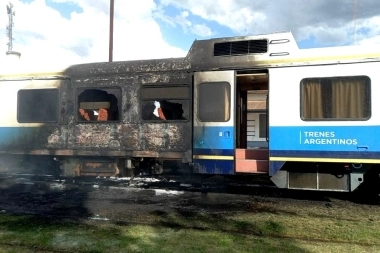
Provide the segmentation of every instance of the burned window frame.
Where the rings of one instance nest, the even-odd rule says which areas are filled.
[[[20,123],[58,123],[60,114],[59,115],[60,102],[59,93],[59,89],[57,88],[39,88],[37,89],[22,89],[18,90],[17,95],[17,122]],[[28,92],[34,92],[32,91],[36,91],[40,92],[43,91],[50,92],[54,92],[55,99],[52,99],[55,101],[54,105],[56,106],[55,111],[56,113],[54,119],[53,118],[48,120],[37,120],[35,116],[32,120],[25,120],[19,115],[22,114],[19,110],[22,110],[20,103],[25,100],[23,98],[24,94],[23,96],[21,93]],[[45,94],[48,95],[47,97],[51,98],[52,94]],[[47,106],[50,108],[51,106],[52,105]],[[35,103],[32,104],[36,105]],[[27,95],[30,96],[30,94]]]
[[[143,122],[165,123],[180,122],[189,122],[191,119],[191,98],[192,92],[191,88],[189,84],[148,84],[140,86],[140,117]],[[145,103],[158,101],[163,100],[167,101],[171,103],[178,103],[182,104],[182,111],[183,109],[182,117],[187,116],[186,118],[180,119],[162,119],[158,117],[153,119],[147,119],[145,116],[144,109]],[[167,96],[169,97],[147,97],[149,98],[144,97],[144,89],[151,89],[149,88],[157,89],[184,88],[188,89],[186,90],[187,95],[183,96],[173,97]],[[186,101],[185,104],[180,101]],[[188,105],[187,108],[183,105]]]
[[[370,119],[372,115],[372,107],[371,84],[371,80],[368,76],[362,75],[357,75],[355,76],[343,76],[321,77],[313,77],[303,78],[300,83],[300,116],[301,120],[306,121],[366,121]],[[334,102],[333,87],[333,83],[337,81],[344,82],[348,83],[343,85],[354,84],[349,82],[351,80],[356,80],[354,79],[360,80],[364,83],[365,87],[362,91],[364,94],[362,98],[360,98],[364,101],[363,110],[363,117],[332,117],[333,113],[332,110]],[[318,112],[324,114],[320,117],[307,117],[305,110],[306,110],[304,103],[306,103],[304,96],[305,92],[303,92],[308,80],[310,82],[315,82],[315,84],[319,84],[321,96],[320,100],[322,112]],[[335,108],[339,108],[343,106],[336,106],[335,104]],[[358,94],[352,91],[351,94]],[[335,94],[339,94],[336,91]],[[342,93],[340,91],[339,95]]]
[[[88,87],[78,87],[75,92],[75,118],[78,123],[89,123],[94,124],[92,123],[101,124],[118,123],[123,120],[122,119],[122,88],[118,86],[92,86]],[[84,92],[89,90],[98,90],[106,92],[109,95],[114,95],[117,101],[116,104],[117,105],[118,119],[116,120],[108,120],[104,121],[94,120],[82,120],[79,116],[80,103],[79,96]],[[95,102],[101,102],[99,101],[92,101]]]

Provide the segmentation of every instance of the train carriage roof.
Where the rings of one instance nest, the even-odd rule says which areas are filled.
[[[210,66],[221,69],[232,68],[246,68],[247,65],[264,68],[283,66],[289,66],[323,64],[335,64],[351,62],[374,61],[380,60],[380,45],[365,45],[315,48],[305,49],[300,49],[297,44],[291,32],[282,32],[277,33],[258,35],[223,38],[195,41],[192,46],[187,56],[194,69],[204,69]]]
[[[92,75],[129,73],[130,72],[142,72],[177,71],[181,70],[192,71],[222,69],[263,68],[290,66],[325,64],[336,64],[353,62],[374,61],[380,61],[380,45],[365,45],[301,49],[300,50],[291,32],[281,32],[276,33],[248,36],[243,36],[220,38],[201,40],[195,40],[186,56],[182,58],[176,58],[128,61],[108,62],[99,62],[57,67],[53,67],[48,64],[42,66],[38,65],[38,61],[33,64],[27,64],[21,59],[1,67],[0,72],[0,79],[15,77],[58,76],[79,76],[91,73]]]

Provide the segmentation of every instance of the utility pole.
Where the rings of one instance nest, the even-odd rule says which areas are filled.
[[[114,12],[114,0],[110,0],[110,26],[109,43],[109,62],[112,62],[113,60],[113,30]]]
[[[356,45],[357,36],[356,32],[356,28],[357,12],[357,0],[353,0],[354,2],[354,8],[353,6],[354,12],[354,45]]]
[[[11,52],[13,48],[13,34],[12,36],[14,23],[13,20],[13,16],[15,16],[15,12],[13,9],[13,5],[14,4],[10,3],[6,6],[7,8],[7,12],[9,20],[8,24],[6,28],[7,30],[7,34],[9,41],[7,44],[8,46],[8,52]]]

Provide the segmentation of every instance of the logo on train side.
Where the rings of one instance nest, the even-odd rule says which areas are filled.
[[[322,131],[324,132],[316,131],[300,131],[300,144],[303,145],[356,145],[358,144],[358,139],[340,137],[333,131]]]

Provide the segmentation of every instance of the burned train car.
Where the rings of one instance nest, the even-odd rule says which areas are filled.
[[[192,132],[192,91],[190,65],[182,59],[170,59],[166,60],[122,62],[110,63],[97,63],[72,66],[60,72],[15,74],[1,77],[0,86],[3,107],[6,112],[1,120],[1,140],[0,149],[3,154],[3,170],[11,171],[24,170],[43,170],[52,173],[60,173],[67,176],[84,175],[118,175],[138,166],[150,166],[156,174],[161,172],[163,160],[177,159],[186,163],[191,162]]]
[[[291,32],[264,35],[226,38],[195,41],[186,57],[181,58],[80,64],[57,71],[27,70],[16,68],[0,74],[0,101],[3,112],[0,118],[0,170],[9,172],[24,171],[72,176],[127,175],[137,169],[147,169],[152,173],[160,174],[166,161],[176,161],[198,174],[239,175],[268,174],[276,185],[280,188],[337,191],[353,191],[364,182],[379,176],[380,146],[376,139],[380,126],[377,103],[372,94],[376,94],[380,77],[376,71],[380,66],[380,49],[375,47],[350,46],[329,48],[299,49]]]

